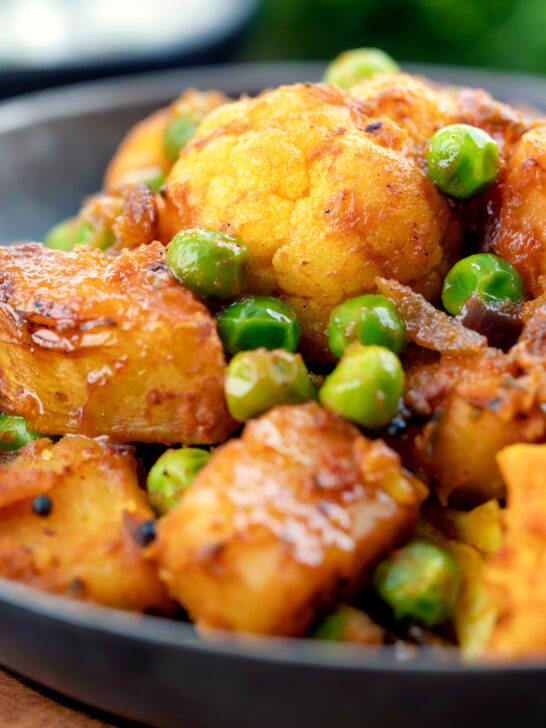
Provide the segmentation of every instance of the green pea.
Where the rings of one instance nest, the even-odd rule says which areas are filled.
[[[82,224],[77,218],[70,218],[55,225],[46,235],[44,239],[44,245],[49,248],[65,251],[70,251],[78,241]]]
[[[164,134],[164,150],[168,158],[173,162],[177,160],[181,150],[191,139],[194,135],[199,125],[199,121],[191,112],[186,112],[175,118],[167,127]]]
[[[317,627],[314,631],[312,636],[316,639],[327,641],[343,641],[344,631],[344,617],[341,611],[336,611],[325,618]]]
[[[451,268],[444,281],[442,293],[442,301],[445,308],[451,315],[457,315],[471,296],[475,296],[496,306],[500,306],[511,303],[515,304],[523,302],[525,295],[523,280],[517,270],[508,262],[492,254],[475,254],[460,260]]]
[[[457,198],[466,199],[480,193],[495,183],[498,175],[498,164],[499,152],[498,145],[488,133],[476,127],[461,124],[454,124],[439,130],[430,141],[427,153],[428,176],[443,193]]]
[[[418,621],[427,626],[433,626],[446,620],[451,615],[457,599],[460,578],[458,565],[455,559],[444,549],[432,543],[421,541],[417,541],[394,552],[377,567],[373,584],[378,593],[392,608],[396,619],[410,618]]]
[[[0,414],[0,452],[8,452],[18,450],[33,441],[43,437],[44,436],[27,428],[27,424],[24,418],[16,416],[11,416],[4,414]]]
[[[366,612],[346,604],[341,604],[336,607],[335,611],[328,615],[316,626],[310,635],[315,639],[325,641],[348,642],[372,645],[381,644],[384,640],[385,633],[382,627],[375,623]]]
[[[382,50],[371,48],[361,48],[344,52],[330,63],[323,77],[324,82],[337,84],[343,88],[350,88],[375,73],[395,73],[400,71],[398,64]]]
[[[279,348],[294,352],[297,348],[301,331],[294,310],[284,302],[274,297],[247,296],[224,309],[218,319],[218,331],[227,352],[233,354],[245,350],[250,350],[262,347],[271,350]]]
[[[397,411],[404,387],[404,374],[401,363],[396,354],[381,346],[364,346],[360,344],[354,344],[345,350],[342,358],[334,370],[327,378],[319,394],[319,399],[322,405],[367,428],[379,428],[387,424]]]
[[[339,359],[350,344],[357,342],[366,345],[376,344],[385,347],[398,354],[404,349],[407,343],[405,324],[396,307],[392,301],[383,295],[366,294],[346,301],[332,310],[328,327],[330,349]]]
[[[125,175],[122,180],[121,186],[132,183],[141,183],[146,185],[155,193],[159,192],[165,181],[168,173],[158,166],[151,166],[138,169],[132,170]]]
[[[225,379],[225,392],[228,408],[233,417],[241,422],[257,417],[277,405],[302,403],[314,397],[314,390],[308,378],[308,372],[301,356],[281,349],[270,351],[264,348],[237,353],[227,367]]]
[[[147,489],[150,503],[158,515],[163,515],[177,505],[186,489],[190,486],[199,471],[209,460],[211,455],[208,451],[197,448],[167,449],[158,459],[149,471],[147,482]]]
[[[115,237],[110,227],[105,225],[94,226],[88,223],[83,223],[80,228],[76,244],[85,245],[102,250],[105,250],[115,243]]]
[[[172,240],[167,249],[166,260],[173,273],[185,286],[202,298],[213,300],[224,300],[238,297],[244,292],[252,265],[252,257],[249,249],[243,241],[228,234],[203,228],[181,230]]]

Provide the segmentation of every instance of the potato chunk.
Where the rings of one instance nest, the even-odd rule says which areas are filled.
[[[17,456],[0,465],[0,575],[21,581],[44,590],[81,598],[110,606],[138,611],[168,608],[169,600],[152,564],[144,558],[138,535],[141,524],[154,516],[137,481],[136,466],[129,449],[107,444],[106,440],[93,440],[79,436],[67,436],[54,444],[48,439],[38,440],[23,448]],[[52,505],[49,515],[37,515],[32,508],[34,496],[48,494]],[[16,499],[15,484],[20,491]],[[9,490],[11,497],[6,499]]]
[[[409,353],[405,360],[406,382],[405,404],[415,417],[410,419],[407,431],[402,438],[393,439],[392,444],[403,453],[409,466],[421,477],[432,484],[440,501],[445,505],[449,501],[466,507],[482,503],[492,498],[504,498],[505,487],[495,459],[498,452],[508,445],[519,442],[540,442],[546,440],[546,415],[544,407],[546,400],[546,305],[541,305],[527,322],[517,344],[506,355],[498,350],[487,349],[474,356],[444,356],[440,359],[427,353]]]
[[[122,141],[106,172],[104,183],[104,190],[109,193],[121,192],[129,175],[152,168],[167,173],[172,166],[172,162],[164,151],[164,134],[169,123],[179,114],[188,112],[197,118],[201,118],[228,100],[224,94],[218,91],[209,91],[201,92],[190,87],[167,108],[161,109],[134,126]]]
[[[497,457],[499,467],[507,486],[507,506],[505,514],[505,532],[500,552],[493,559],[485,574],[499,615],[488,647],[495,655],[517,657],[546,656],[546,445],[517,444],[504,449]]]
[[[424,486],[401,470],[399,458],[381,441],[367,441],[350,423],[312,403],[303,405],[278,407],[246,426],[241,438],[221,447],[199,474],[179,505],[159,523],[158,537],[153,549],[169,591],[188,611],[198,626],[233,629],[264,634],[295,635],[303,632],[322,605],[351,594],[364,581],[366,569],[389,550],[413,528]]]
[[[302,348],[309,358],[329,358],[326,327],[331,308],[346,298],[375,290],[374,277],[380,275],[394,278],[433,298],[439,294],[443,277],[456,258],[461,242],[461,228],[445,197],[438,192],[426,174],[423,157],[417,154],[407,131],[387,116],[375,116],[371,105],[334,86],[302,84],[271,90],[255,98],[228,104],[210,113],[179,157],[167,180],[164,209],[160,209],[160,238],[166,243],[182,228],[200,225],[237,234],[249,245],[256,265],[250,288],[254,293],[279,295],[296,309],[302,328]]]
[[[543,292],[546,273],[546,126],[542,126],[525,134],[517,146],[513,155],[509,160],[501,178],[502,183],[493,190],[490,202],[485,209],[489,214],[486,219],[483,236],[483,248],[507,260],[514,265],[523,277],[527,289],[534,297]]]
[[[406,130],[416,149],[422,150],[436,131],[458,120],[458,110],[454,99],[449,95],[440,93],[431,82],[404,73],[376,74],[351,88],[350,94],[365,102],[373,116],[379,119],[387,117]]]
[[[169,273],[164,264],[164,249],[158,243],[125,252],[116,259],[82,247],[71,253],[45,249],[37,244],[0,249],[0,410],[25,417],[33,430],[47,434],[109,435],[118,440],[173,443],[210,443],[223,441],[236,426],[227,412],[223,391],[225,360],[214,322],[206,308]]]

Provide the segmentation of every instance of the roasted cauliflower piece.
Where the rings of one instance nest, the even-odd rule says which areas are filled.
[[[380,440],[369,441],[345,420],[322,409],[317,403],[278,407],[246,426],[242,436],[219,448],[198,475],[178,506],[160,521],[153,553],[169,591],[188,611],[199,628],[224,628],[271,635],[296,635],[302,633],[322,606],[352,593],[365,579],[366,569],[387,552],[413,528],[424,489],[418,481],[401,469],[399,457]]]
[[[483,236],[483,248],[488,252],[494,253],[507,260],[515,266],[523,278],[528,292],[537,297],[545,290],[546,262],[546,125],[525,133],[509,160],[503,173],[500,183],[491,194],[490,204],[483,209],[486,213]]]
[[[45,249],[39,243],[0,249],[0,410],[24,417],[35,431],[55,435],[71,433],[93,436],[106,435],[123,442],[132,441],[193,444],[222,442],[236,426],[227,411],[223,390],[225,359],[214,321],[205,307],[171,275],[164,263],[164,248],[158,243],[125,252],[115,259],[97,250],[79,248],[73,253]]]
[[[193,140],[185,147],[168,178],[160,211],[160,238],[167,243],[181,228],[203,226],[237,234],[250,246],[256,266],[250,287],[251,293],[279,295],[296,309],[303,331],[302,348],[308,357],[318,360],[329,358],[326,329],[330,308],[346,298],[375,289],[374,278],[379,275],[395,278],[434,298],[439,294],[442,280],[460,250],[461,228],[445,197],[438,192],[426,174],[422,156],[417,155],[407,130],[385,115],[377,117],[372,112],[374,106],[335,86],[302,84],[283,87],[221,107],[207,116]]]
[[[505,531],[501,549],[489,564],[485,575],[498,615],[488,646],[490,652],[496,656],[515,658],[539,657],[546,655],[546,623],[544,617],[546,606],[546,445],[515,444],[505,449],[497,456],[499,468],[507,485],[507,505],[504,516]]]
[[[107,193],[120,193],[128,179],[134,178],[135,174],[155,169],[166,174],[172,168],[172,161],[164,151],[164,135],[168,125],[178,114],[189,111],[201,119],[214,109],[228,101],[227,97],[219,91],[207,91],[203,92],[190,88],[185,91],[170,107],[157,111],[133,127],[122,141],[116,154],[108,166],[104,181],[104,188]]]
[[[154,516],[137,481],[136,465],[129,448],[109,445],[105,439],[93,440],[79,436],[67,436],[54,444],[48,439],[37,440],[24,448],[13,458],[0,465],[0,575],[49,591],[96,602],[109,606],[138,611],[169,609],[171,604],[151,562],[144,557],[139,535],[142,524]],[[35,496],[47,496],[48,509],[37,507]]]

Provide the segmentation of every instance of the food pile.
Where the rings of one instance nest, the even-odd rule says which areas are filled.
[[[500,103],[481,90],[438,86],[401,72],[388,56],[370,48],[344,53],[329,66],[323,83],[285,86],[234,102],[215,91],[191,90],[129,131],[106,172],[103,192],[86,200],[77,216],[56,226],[41,243],[25,243],[0,250],[0,575],[52,592],[123,609],[189,618],[201,635],[213,638],[216,629],[268,635],[302,636],[371,646],[459,645],[466,659],[531,658],[546,653],[546,121]]]

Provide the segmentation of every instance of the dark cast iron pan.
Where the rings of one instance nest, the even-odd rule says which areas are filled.
[[[26,586],[0,579],[0,663],[48,688],[117,716],[156,727],[175,728],[457,728],[546,725],[546,662],[517,665],[464,666],[455,655],[422,651],[417,658],[403,661],[393,648],[377,653],[341,645],[325,645],[303,640],[256,640],[251,642],[225,637],[212,644],[200,641],[190,625],[153,617],[143,617],[43,594]],[[287,82],[318,80],[323,69],[317,65],[273,64],[198,68],[95,83],[36,94],[0,105],[0,242],[7,244],[17,239],[40,239],[52,224],[77,211],[82,197],[98,189],[104,169],[127,127],[154,109],[170,100],[186,87],[218,88],[234,96]],[[546,109],[546,81],[536,77],[451,68],[412,66],[408,69],[451,84],[483,86],[505,101],[518,101]]]

